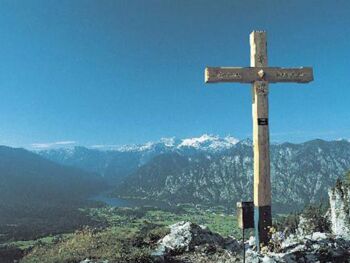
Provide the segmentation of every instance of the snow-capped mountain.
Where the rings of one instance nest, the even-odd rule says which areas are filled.
[[[203,135],[199,137],[186,139],[164,138],[156,142],[130,146],[117,149],[104,151],[79,147],[68,149],[56,149],[38,152],[39,154],[51,160],[67,165],[98,173],[114,186],[124,181],[116,191],[117,195],[138,198],[145,198],[183,202],[191,201],[213,204],[231,204],[242,199],[248,200],[251,196],[253,172],[253,158],[252,139],[247,139],[239,141],[231,137],[221,137],[210,135]],[[327,190],[345,171],[350,169],[350,144],[347,140],[331,141],[315,140],[298,144],[287,143],[271,144],[270,152],[271,158],[271,172],[272,184],[275,207],[287,207],[291,203],[301,206],[310,201],[316,201],[326,197]]]
[[[195,148],[199,150],[211,151],[216,152],[228,149],[230,148],[239,142],[239,140],[231,136],[229,136],[222,138],[218,136],[216,136],[204,134],[205,135],[199,136],[201,137],[186,139],[182,140],[180,144],[176,146],[178,149],[185,148]]]
[[[221,204],[229,207],[241,200],[251,200],[253,185],[253,152],[251,140],[244,140],[236,144],[231,148],[218,154],[211,154],[200,152],[190,157],[177,152],[159,155],[154,158],[136,170],[121,185],[117,187],[115,192],[116,196],[134,198],[145,198],[175,202],[186,202],[203,203],[213,205]],[[310,202],[317,202],[327,197],[327,189],[335,184],[336,179],[342,177],[346,171],[350,170],[350,143],[344,140],[340,141],[332,141],[314,140],[299,144],[286,143],[280,144],[273,144],[270,149],[272,190],[274,209],[284,211],[301,207]]]
[[[197,137],[181,139],[178,139],[174,137],[168,138],[162,138],[156,142],[148,142],[144,144],[134,145],[125,145],[117,148],[114,150],[121,151],[140,151],[138,152],[153,150],[157,148],[159,149],[176,150],[180,150],[193,149],[201,151],[219,152],[223,150],[227,150],[240,141],[234,137],[230,136],[222,137],[215,135],[202,134],[204,135]]]
[[[218,136],[204,134],[200,137],[184,139],[178,139],[174,137],[168,138],[162,138],[158,141],[154,142],[148,142],[144,144],[130,145],[126,145],[118,147],[109,145],[106,146],[100,145],[89,148],[79,146],[73,147],[61,148],[45,150],[36,153],[50,160],[66,165],[77,167],[87,171],[97,173],[106,178],[113,184],[119,181],[156,156],[166,153],[178,152],[184,155],[192,155],[200,152],[213,153],[217,154],[221,152],[229,149],[236,144],[238,140],[230,136],[222,138]]]

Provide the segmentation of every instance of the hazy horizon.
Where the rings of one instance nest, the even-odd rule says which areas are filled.
[[[30,145],[23,146],[19,146],[7,145],[3,144],[3,146],[18,148],[23,148],[32,151],[39,151],[44,150],[59,149],[79,147],[84,147],[89,149],[100,150],[119,150],[126,146],[138,146],[145,145],[149,143],[158,143],[168,139],[172,139],[182,141],[188,139],[193,139],[203,137],[203,136],[216,137],[221,139],[230,137],[236,139],[237,141],[252,140],[252,137],[250,136],[240,138],[229,134],[224,135],[210,134],[202,134],[197,136],[183,137],[174,137],[176,136],[168,137],[162,137],[155,140],[131,143],[119,144],[96,144],[86,145],[82,144],[77,141],[66,141],[48,142],[34,143]],[[270,143],[275,144],[292,143],[299,144],[314,140],[334,141],[338,141],[343,140],[350,142],[350,138],[322,138],[316,136],[316,137],[303,140],[302,139],[298,140],[294,139],[295,140],[271,140]]]

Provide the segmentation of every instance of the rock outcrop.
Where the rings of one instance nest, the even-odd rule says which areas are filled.
[[[335,238],[333,235],[324,233],[316,232],[311,235],[301,236],[295,235],[291,235],[287,238],[278,238],[274,237],[270,248],[266,248],[262,253],[257,253],[253,247],[247,247],[247,262],[255,263],[262,262],[290,263],[291,262],[350,262],[350,241],[339,238]],[[281,233],[277,233],[274,235],[281,235]]]
[[[350,240],[350,186],[340,181],[339,181],[334,188],[330,189],[328,193],[330,201],[330,217],[332,232],[336,235],[345,239]]]
[[[160,262],[192,263],[209,262],[221,262],[225,263],[238,262],[242,262],[243,250],[243,244],[232,238],[224,238],[219,235],[197,225],[189,222],[180,222],[171,226],[171,232],[158,242],[158,247],[153,254],[155,261]],[[263,262],[275,263],[306,262],[350,262],[350,240],[346,240],[328,233],[324,233],[316,232],[310,235],[292,235],[285,237],[282,233],[278,232],[274,234],[270,244],[259,253],[257,253],[253,236],[244,244],[246,248],[246,262],[254,263]]]
[[[230,237],[225,238],[216,233],[211,232],[208,228],[200,226],[190,222],[180,222],[170,226],[170,233],[160,240],[159,240],[157,249],[154,251],[153,255],[156,261],[161,262],[232,262],[229,260],[236,258],[236,253],[241,250],[238,241]]]
[[[221,248],[231,250],[233,251],[239,248],[238,242],[232,238],[224,238],[218,234],[210,231],[209,229],[190,222],[180,222],[170,226],[170,233],[163,238],[158,242],[158,247],[154,254],[155,255],[163,256],[166,255],[177,255],[186,252],[198,250],[204,248],[200,246],[205,246],[209,245],[212,249]]]

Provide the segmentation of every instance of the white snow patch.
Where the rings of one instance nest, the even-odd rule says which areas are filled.
[[[168,138],[161,138],[160,141],[162,143],[167,147],[174,147],[175,145],[175,137],[172,137]]]
[[[219,136],[213,135],[204,134],[203,136],[193,138],[185,139],[183,139],[181,143],[178,146],[178,148],[185,147],[192,147],[197,149],[210,150],[216,150],[227,149],[231,147],[236,144],[239,140],[231,136],[223,137],[225,138],[220,138]]]

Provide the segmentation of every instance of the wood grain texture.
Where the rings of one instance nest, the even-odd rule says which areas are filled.
[[[268,120],[269,116],[268,111],[268,81],[259,79],[261,81],[254,81],[252,86],[253,98],[252,106],[253,128],[253,142],[254,164],[254,204],[256,207],[267,206],[271,206],[271,192],[270,169],[269,138],[269,129]],[[256,74],[258,76],[258,71],[260,70],[267,67],[267,55],[266,32],[253,32],[250,34],[251,56],[251,67],[258,67]],[[258,119],[267,119],[267,125],[259,125]],[[268,77],[267,72],[263,69],[264,73],[264,78]]]
[[[253,31],[250,35],[250,44],[251,50],[250,63],[251,67],[267,67],[268,63],[267,54],[267,39],[266,32],[264,31]]]
[[[208,83],[229,82],[248,83],[252,83],[255,81],[268,81],[269,83],[286,82],[307,83],[313,80],[313,70],[311,67],[291,68],[269,67],[207,67],[205,70],[205,82]],[[258,73],[262,70],[263,74],[262,78]]]
[[[254,162],[254,206],[266,206],[271,205],[271,193],[270,170],[269,136],[269,127],[268,122],[263,125],[259,124],[259,119],[268,120],[269,116],[268,111],[268,83],[265,81],[256,81],[253,85],[253,102],[252,106],[253,124],[253,140]]]

